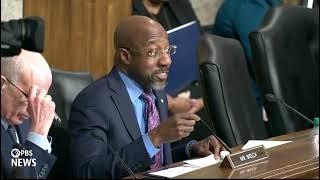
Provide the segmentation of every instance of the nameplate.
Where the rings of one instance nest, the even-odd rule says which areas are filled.
[[[228,155],[226,156],[220,165],[220,168],[231,168],[233,169],[246,166],[247,165],[249,165],[267,160],[269,156],[268,155],[263,145],[261,145],[252,148]]]
[[[254,163],[249,165],[234,169],[232,169],[228,176],[228,179],[233,179],[237,178],[238,179],[244,179],[250,177],[254,177],[257,173],[258,172],[267,172],[268,162],[269,161],[260,161],[262,162]]]

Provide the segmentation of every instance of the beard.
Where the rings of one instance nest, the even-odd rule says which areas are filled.
[[[148,88],[156,90],[164,90],[167,84],[167,80],[163,81],[160,80],[153,75],[149,75],[149,79],[148,77],[149,81]]]
[[[167,80],[168,79],[159,77],[159,73],[169,73],[169,70],[167,69],[161,69],[154,72],[143,73],[140,71],[127,70],[127,73],[126,73],[130,78],[135,80],[137,82],[144,88],[158,90],[162,90],[166,87],[167,83]]]
[[[167,84],[167,81],[163,82],[155,81],[151,81],[149,86],[151,86],[148,88],[152,89],[157,90],[164,90]]]

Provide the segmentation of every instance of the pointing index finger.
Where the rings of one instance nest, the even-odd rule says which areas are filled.
[[[193,120],[197,121],[201,119],[200,118],[198,115],[194,114],[187,113],[183,113],[179,116],[182,118],[188,120]]]

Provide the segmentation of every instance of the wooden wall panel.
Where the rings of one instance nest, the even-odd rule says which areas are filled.
[[[88,71],[92,73],[95,79],[105,74],[110,71],[113,65],[113,56],[114,52],[113,39],[113,34],[116,27],[120,20],[131,14],[131,0],[24,0],[24,16],[41,16],[45,21],[45,46],[44,55],[49,63],[50,67],[70,71]]]

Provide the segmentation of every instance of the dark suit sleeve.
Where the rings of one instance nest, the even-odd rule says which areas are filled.
[[[32,150],[32,156],[29,158],[35,159],[36,166],[32,166],[14,167],[10,173],[9,174],[9,178],[36,179],[45,179],[48,175],[53,165],[56,160],[56,157],[34,144],[28,141],[26,141],[24,147],[18,149]],[[23,157],[26,158],[28,157]]]
[[[186,153],[186,145],[188,144],[182,144],[178,145],[173,148],[172,149],[172,154],[173,162],[178,162],[189,159],[189,158]]]
[[[102,136],[103,141],[110,144],[111,139],[113,143],[118,143],[117,146],[113,146],[119,155],[132,171],[146,171],[152,162],[145,148],[141,137],[133,141],[127,138],[125,130],[121,130],[121,125],[117,126],[116,124],[122,124],[121,119],[117,119],[117,112],[116,114],[111,100],[103,97],[96,99],[80,98],[73,103],[69,122],[70,134],[70,149],[74,176],[78,178],[117,178],[129,175],[125,168],[121,164],[112,153],[108,147],[99,139],[94,137],[91,133],[96,132],[103,135]]]

